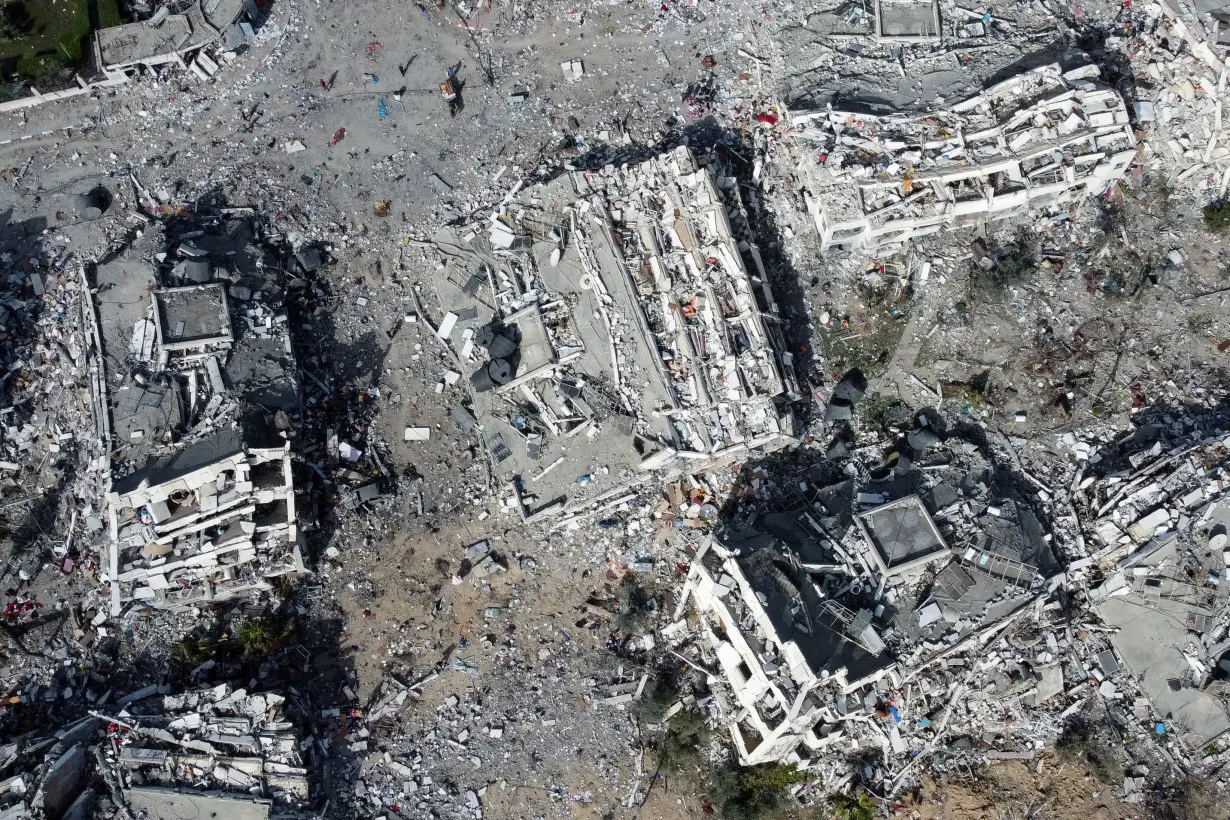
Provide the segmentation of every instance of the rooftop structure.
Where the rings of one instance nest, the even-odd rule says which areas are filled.
[[[889,576],[913,571],[948,555],[947,545],[917,495],[910,495],[860,513],[856,518],[861,532],[871,548],[868,553],[881,573]]]
[[[939,42],[941,38],[939,6],[939,0],[875,0],[876,37],[881,42],[919,43]]]
[[[1134,157],[1136,144],[1122,96],[1097,81],[1099,69],[1091,64],[1064,72],[1053,63],[1005,80],[960,103],[926,114],[877,114],[832,110],[792,113],[793,133],[808,180],[807,203],[825,249],[886,246],[942,230],[1035,214],[1066,216],[1069,205],[1100,193],[1120,177]]]
[[[192,3],[184,13],[170,13],[167,6],[161,7],[149,20],[95,30],[92,37],[99,66],[107,76],[121,77],[143,67],[149,69],[170,63],[191,68],[204,81],[217,70],[217,65],[207,55],[191,53],[221,38],[233,44],[242,17],[254,22],[258,19],[259,11],[254,0],[207,0],[200,4]]]
[[[190,19],[185,15],[171,15],[155,26],[145,21],[96,30],[94,35],[100,59],[104,65],[115,68],[122,68],[140,63],[155,64],[172,60],[180,51],[192,41],[194,32]]]

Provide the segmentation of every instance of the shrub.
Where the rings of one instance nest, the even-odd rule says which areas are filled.
[[[666,713],[679,698],[680,688],[676,681],[674,674],[669,670],[662,670],[656,674],[653,681],[646,689],[642,697],[636,704],[636,713],[639,718],[648,723],[660,723],[664,718]]]
[[[170,655],[174,662],[190,670],[195,668],[209,659],[212,651],[208,638],[204,635],[196,635],[190,634],[185,636],[171,647]]]
[[[724,820],[759,820],[780,807],[786,801],[789,787],[806,780],[806,774],[793,766],[785,764],[774,764],[750,767],[740,767],[735,764],[729,764],[715,774],[712,790],[714,803],[719,806]]]
[[[1230,200],[1218,200],[1203,207],[1203,217],[1206,227],[1211,231],[1222,234],[1230,225]]]
[[[1078,715],[1070,718],[1056,745],[1060,757],[1069,761],[1086,763],[1101,781],[1110,785],[1118,785],[1123,779],[1123,765],[1113,747],[1098,735],[1097,726]]]
[[[1189,775],[1175,781],[1165,788],[1153,791],[1153,815],[1161,820],[1205,820],[1219,816],[1225,816],[1221,798],[1215,785],[1207,778],[1197,775]]]
[[[236,634],[245,657],[267,654],[281,647],[294,632],[295,624],[293,620],[282,622],[274,618],[262,618],[258,619],[244,618],[239,625]]]
[[[837,820],[873,820],[876,814],[874,805],[866,793],[861,792],[856,795],[841,795],[834,799],[833,816]]]

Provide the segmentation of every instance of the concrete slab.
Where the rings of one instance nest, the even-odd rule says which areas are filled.
[[[229,820],[269,820],[271,808],[271,801],[227,796],[218,793],[177,792],[168,788],[127,788],[124,795],[130,807],[137,813],[146,812],[145,817],[160,820],[179,820],[190,817],[225,817]]]
[[[1096,607],[1104,622],[1122,630],[1111,637],[1112,644],[1127,668],[1140,677],[1143,688],[1172,733],[1176,734],[1192,748],[1201,748],[1230,730],[1230,718],[1218,699],[1206,692],[1181,685],[1175,690],[1171,681],[1182,681],[1190,669],[1181,648],[1187,640],[1187,617],[1194,608],[1179,602],[1148,598],[1137,593],[1111,598]]]

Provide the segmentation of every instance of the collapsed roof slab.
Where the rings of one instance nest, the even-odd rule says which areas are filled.
[[[940,558],[949,556],[947,544],[917,495],[910,495],[863,512],[856,516],[857,525],[871,549],[867,552],[885,576],[899,575],[910,572]]]
[[[142,63],[151,65],[179,61],[179,52],[192,41],[194,32],[187,15],[170,15],[157,25],[152,25],[147,21],[101,29],[95,32],[95,42],[100,61],[107,68],[121,68]]]
[[[470,373],[474,409],[500,480],[521,479],[527,508],[542,499],[572,498],[578,486],[589,486],[581,494],[616,492],[606,475],[627,483],[626,465],[644,471],[697,469],[797,444],[792,404],[800,394],[778,312],[736,182],[715,156],[699,158],[685,147],[640,162],[566,177],[515,192],[499,212],[467,232],[444,231],[441,244],[453,256],[435,286],[444,316],[436,337],[456,349],[459,364]],[[518,350],[509,380],[495,383],[481,374],[493,363],[513,361],[483,344],[484,328],[493,323],[518,327]]]
[[[162,350],[167,351],[194,349],[234,341],[226,292],[221,282],[211,284],[159,289],[154,294],[155,323],[158,333],[158,342]]]
[[[1166,724],[1170,733],[1176,735],[1191,749],[1200,749],[1230,731],[1230,717],[1219,699],[1206,691],[1186,685],[1184,681],[1192,669],[1182,648],[1189,639],[1188,618],[1194,608],[1184,603],[1151,596],[1148,600],[1140,593],[1112,596],[1095,608],[1105,624],[1118,629],[1109,638],[1130,671],[1140,676],[1141,686]]]
[[[127,805],[139,814],[155,818],[225,817],[229,820],[268,820],[271,813],[272,800],[237,797],[218,792],[207,793],[184,791],[154,787],[125,788],[124,795]]]

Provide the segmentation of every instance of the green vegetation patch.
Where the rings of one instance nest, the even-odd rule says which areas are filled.
[[[91,30],[87,0],[11,0],[0,6],[0,60],[17,59],[17,72],[28,77],[38,76],[49,65],[69,66],[79,64],[84,53],[85,41]],[[114,12],[118,19],[118,7]]]
[[[127,22],[122,15],[119,6],[118,0],[98,0],[98,4],[99,27],[105,29],[125,24]]]
[[[768,817],[775,811],[784,807],[789,797],[790,787],[807,781],[807,774],[792,765],[782,764],[772,764],[750,767],[743,767],[730,763],[717,773],[711,785],[714,804],[720,808],[722,820],[760,820]]]
[[[1230,200],[1218,200],[1202,208],[1203,218],[1206,226],[1210,231],[1223,234],[1230,225]]]

